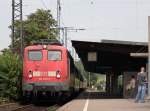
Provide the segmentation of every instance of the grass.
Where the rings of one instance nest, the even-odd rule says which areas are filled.
[[[0,97],[0,105],[6,104],[10,102],[7,98]]]
[[[52,106],[46,109],[49,111],[55,111],[60,107],[56,105],[55,105],[53,106]]]

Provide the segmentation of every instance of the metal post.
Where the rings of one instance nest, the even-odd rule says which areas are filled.
[[[14,6],[15,2],[16,1],[12,0],[12,26],[11,31],[12,29],[11,42],[11,47],[13,51],[14,45]]]
[[[72,27],[64,27],[62,28],[64,32],[64,36],[63,41],[66,48],[68,47],[68,36],[67,38],[68,34],[68,31],[73,31],[77,32],[78,31],[82,31],[86,29],[80,29],[82,28],[77,29]]]
[[[20,55],[22,59],[23,57],[23,21],[22,6],[22,0],[12,0],[12,46],[13,50],[15,50],[17,49],[14,49],[14,45],[16,40],[15,33],[15,26],[14,25],[16,20],[19,20],[20,21],[19,28],[19,34],[20,40],[19,38],[20,42]]]
[[[149,54],[148,59],[148,97],[150,97],[150,15],[148,18],[148,50]]]
[[[58,40],[60,40],[60,29],[61,31],[60,26],[60,21],[61,11],[61,7],[60,0],[57,0],[57,22],[58,34]]]
[[[90,71],[89,73],[89,80],[88,84],[89,82],[89,88],[91,86],[90,77]]]
[[[23,39],[24,41],[23,36],[23,21],[22,8],[22,0],[20,0],[20,35],[21,47],[20,51],[22,60],[23,58],[23,51],[24,47],[23,44],[24,43]]]
[[[65,46],[67,49],[67,28],[65,28]]]

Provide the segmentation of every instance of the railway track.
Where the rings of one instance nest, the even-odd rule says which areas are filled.
[[[56,111],[60,106],[56,104],[51,106],[37,106],[32,104],[26,105],[20,105],[16,103],[10,103],[12,104],[1,105],[0,107],[0,111]]]
[[[7,103],[9,104],[0,105],[0,111],[9,111],[9,109],[14,109],[20,106],[18,103]]]
[[[24,107],[19,107],[13,110],[10,111],[48,111],[47,108],[48,107],[40,106],[35,106],[31,104],[32,105],[22,106]]]

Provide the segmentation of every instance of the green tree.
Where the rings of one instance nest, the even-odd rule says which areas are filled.
[[[18,99],[19,93],[20,95],[21,85],[21,80],[22,68],[22,64],[20,60],[18,55],[17,54],[13,54],[10,50],[5,50],[5,52],[1,55],[0,56],[0,95],[1,97],[5,97],[9,99]]]
[[[55,39],[57,38],[57,34],[58,32],[56,28],[55,29],[56,25],[56,22],[52,15],[50,10],[47,10],[39,9],[34,13],[33,13],[28,16],[27,15],[27,19],[23,21],[23,28],[24,42],[24,46],[27,46],[33,43],[33,41],[35,41],[41,39]],[[17,20],[14,25],[15,27],[15,47],[14,45],[15,50],[19,51],[20,47],[20,39],[19,32],[20,26],[20,22],[21,21]],[[10,27],[11,29],[11,26]]]

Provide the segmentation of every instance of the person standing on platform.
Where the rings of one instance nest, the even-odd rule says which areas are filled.
[[[135,97],[135,93],[136,85],[136,80],[134,75],[131,76],[130,85],[131,88],[130,93],[130,97],[133,98]]]
[[[143,102],[145,102],[144,99],[146,91],[147,75],[146,71],[145,73],[145,68],[143,67],[141,67],[141,71],[137,74],[137,84],[138,88],[137,95],[136,94],[135,102],[145,103]]]

